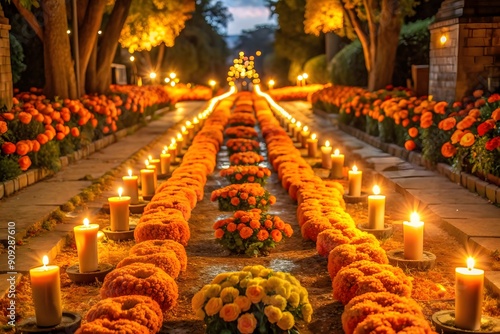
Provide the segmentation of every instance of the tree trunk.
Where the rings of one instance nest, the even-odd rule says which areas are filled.
[[[79,39],[79,51],[80,83],[80,90],[83,94],[85,91],[85,75],[88,63],[94,48],[97,46],[98,33],[102,20],[106,3],[106,0],[92,0],[87,2],[87,6],[83,9],[83,5],[78,5],[78,10],[84,10],[84,13],[78,13]]]
[[[116,0],[108,22],[103,32],[97,55],[96,70],[93,74],[89,74],[95,76],[95,80],[92,80],[92,85],[89,81],[86,86],[88,92],[103,93],[107,92],[111,83],[111,65],[115,55],[118,44],[119,36],[128,15],[128,14],[132,0]]]
[[[369,71],[368,86],[368,90],[373,91],[383,88],[392,83],[392,79],[400,33],[402,23],[402,19],[399,15],[398,0],[383,0],[380,16],[380,20],[378,31],[369,33],[377,33],[377,45],[371,53],[373,68]]]
[[[157,56],[155,70],[157,73],[161,70],[161,67],[163,62],[166,46],[165,48],[165,43],[161,43],[159,46],[158,54]]]
[[[336,34],[333,32],[329,32],[325,34],[325,41],[326,59],[328,65],[332,59],[340,50],[340,37]]]
[[[50,99],[55,97],[77,99],[77,96],[75,73],[72,62],[69,38],[67,32],[66,9],[65,0],[45,0],[41,2],[44,20],[44,56],[45,78],[46,79],[44,91],[45,95]]]

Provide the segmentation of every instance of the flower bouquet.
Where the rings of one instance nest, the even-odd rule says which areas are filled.
[[[226,177],[232,184],[251,183],[258,183],[262,185],[266,183],[267,178],[271,175],[270,169],[264,167],[256,166],[246,166],[232,166],[228,168],[224,169],[220,171],[220,176]]]
[[[229,154],[231,155],[235,153],[242,152],[259,152],[260,150],[260,145],[258,141],[252,139],[238,138],[232,138],[234,139],[229,139],[226,144]]]
[[[291,237],[293,230],[290,225],[284,222],[280,217],[262,213],[260,209],[254,209],[247,211],[236,211],[232,217],[215,222],[214,226],[216,241],[233,252],[240,253],[244,253],[249,256],[268,255],[269,249],[274,247],[283,240],[283,237]]]
[[[221,273],[212,280],[211,284],[206,285],[198,292],[194,296],[192,300],[192,307],[198,318],[205,321],[207,334],[233,334],[240,333],[244,334],[257,333],[264,334],[275,333],[299,334],[294,324],[301,319],[310,323],[313,310],[308,300],[308,292],[295,277],[288,273],[278,272],[258,265],[245,267],[242,271]]]
[[[241,152],[237,153],[231,154],[229,159],[231,165],[258,165],[259,163],[264,161],[264,157],[255,152]]]
[[[246,126],[234,126],[226,129],[224,133],[227,137],[232,138],[245,138],[250,139],[257,138],[258,134],[256,130],[252,127]]]
[[[246,183],[242,184],[233,184],[216,190],[211,193],[211,202],[218,200],[219,204],[219,210],[226,211],[247,210],[257,208],[265,211],[276,202],[276,198],[273,196],[258,183]]]
[[[245,126],[254,127],[256,124],[256,118],[252,114],[244,113],[240,113],[235,113],[229,117],[228,122],[228,126]]]

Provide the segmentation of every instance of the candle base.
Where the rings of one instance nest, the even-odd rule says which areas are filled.
[[[455,310],[444,310],[436,312],[432,316],[432,322],[436,328],[436,332],[441,333],[458,333],[481,333],[496,334],[500,334],[500,319],[493,318],[482,316],[481,321],[481,328],[478,330],[470,330],[462,329],[455,327]]]
[[[169,175],[170,177],[171,173],[167,173],[163,174],[159,174],[157,175],[157,179],[166,179]]]
[[[436,257],[433,253],[425,251],[423,253],[422,260],[411,260],[405,259],[404,254],[404,249],[398,249],[396,250],[391,250],[386,252],[389,262],[391,265],[400,267],[404,269],[406,268],[410,269],[414,269],[420,271],[426,271],[432,269],[435,265]]]
[[[142,197],[144,201],[145,201],[149,202],[152,198],[154,195],[143,195]]]
[[[358,229],[365,232],[369,233],[373,235],[379,240],[384,240],[388,239],[392,236],[393,232],[393,226],[391,225],[384,224],[384,228],[382,229],[372,229],[368,227],[368,223],[362,223],[357,225]]]
[[[45,333],[58,334],[73,333],[80,327],[81,323],[81,317],[79,314],[67,311],[63,311],[62,316],[61,323],[55,326],[49,327],[38,327],[36,324],[36,317],[31,317],[26,319],[16,326],[16,333]]]
[[[79,264],[76,264],[67,268],[66,272],[71,281],[78,284],[91,284],[97,282],[95,281],[103,282],[106,275],[114,269],[113,265],[106,263],[100,263],[96,271],[81,273],[79,270]]]
[[[129,231],[111,231],[110,227],[106,227],[102,229],[103,233],[105,234],[108,239],[115,241],[123,241],[132,240],[134,239],[134,235],[135,225],[130,225],[130,227]]]
[[[361,192],[361,195],[359,196],[352,196],[347,193],[345,193],[343,197],[345,202],[348,203],[355,203],[366,202],[367,200],[367,193]]]

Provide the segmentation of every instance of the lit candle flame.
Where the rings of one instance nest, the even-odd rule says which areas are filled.
[[[132,175],[132,170],[130,169],[128,169],[128,174],[130,178]]]
[[[468,257],[467,260],[467,266],[468,270],[472,270],[474,268],[475,262],[474,258],[470,257]]]
[[[326,139],[325,146],[326,147],[330,147],[330,142],[327,140]]]
[[[417,212],[413,212],[410,217],[411,224],[412,223],[418,223],[420,222],[420,218]]]
[[[182,134],[178,133],[177,136],[177,140],[181,141],[183,138],[182,139]]]
[[[45,270],[49,262],[49,259],[47,255],[44,255],[42,259],[42,262]]]
[[[184,126],[182,126],[181,129],[182,132],[185,132],[186,131],[186,127]]]
[[[173,138],[171,140],[171,145],[175,145],[176,144],[176,140],[177,139]]]
[[[357,166],[355,164],[352,168],[353,173],[354,172],[357,172],[358,170]]]
[[[192,125],[192,123],[188,120],[186,123],[187,128],[188,127]]]
[[[301,126],[301,122],[299,121],[297,121],[296,125],[299,129]]]
[[[193,120],[194,125],[195,124],[199,123],[199,121],[197,117],[196,116]]]
[[[146,159],[145,162],[146,167],[149,166],[149,160]]]
[[[317,135],[314,133],[313,135],[312,133],[311,139],[314,140],[315,140]]]
[[[374,185],[373,190],[372,188],[373,194],[378,195],[379,195],[381,191],[379,186],[378,185]]]
[[[293,125],[294,124],[296,123],[296,119],[294,118],[293,117],[291,121]]]
[[[162,151],[162,154],[166,154],[167,152],[164,148]]]
[[[119,197],[121,198],[123,192],[123,188],[121,187],[119,187],[118,190]]]
[[[149,154],[148,159],[149,161],[153,160],[152,156],[150,155]]]
[[[168,147],[165,145],[163,148],[164,151],[168,151]]]
[[[341,153],[340,152],[339,149],[335,149],[334,151],[334,155],[337,156]]]
[[[88,227],[90,223],[88,218],[84,218],[83,223],[84,226],[87,227]]]
[[[303,129],[304,132],[307,132],[309,128],[307,127],[309,126],[304,126]]]

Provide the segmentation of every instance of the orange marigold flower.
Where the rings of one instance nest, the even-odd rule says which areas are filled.
[[[242,239],[246,239],[250,238],[253,234],[253,230],[250,228],[246,226],[240,230],[240,236]]]
[[[473,145],[475,141],[475,137],[471,132],[464,134],[460,140],[460,145],[464,147],[469,147]]]
[[[272,205],[276,203],[276,197],[271,195],[269,198],[269,203]]]
[[[281,231],[280,231],[276,229],[275,229],[271,231],[271,236],[273,240],[273,241],[278,242],[280,242],[282,239],[282,235]]]
[[[257,237],[259,241],[264,241],[268,239],[269,237],[269,233],[264,229],[262,229],[258,232]]]
[[[243,178],[242,174],[238,173],[235,175],[235,179],[239,181],[240,180]]]
[[[450,158],[454,156],[455,155],[457,150],[455,146],[451,143],[449,142],[447,142],[443,144],[441,148],[441,152],[442,156],[446,158]]]
[[[451,143],[454,144],[459,143],[462,137],[465,133],[461,130],[457,130],[452,134],[451,139]]]
[[[237,197],[232,197],[230,202],[232,202],[230,203],[234,206],[238,206],[240,203],[240,199]]]
[[[446,108],[448,105],[449,104],[445,101],[440,101],[434,105],[434,112],[438,114],[445,114],[446,112]]]
[[[469,128],[476,122],[476,118],[475,117],[467,116],[456,125],[457,129],[462,130],[468,129]]]
[[[440,122],[439,124],[439,128],[445,131],[448,131],[454,128],[457,122],[455,117],[448,117]]]
[[[416,147],[416,145],[414,141],[412,140],[407,140],[404,145],[406,150],[409,151],[413,151]]]
[[[247,200],[249,196],[249,194],[245,192],[240,192],[240,196],[239,197],[243,200]]]
[[[256,199],[254,196],[250,196],[252,197],[249,197],[247,201],[249,205],[255,205],[257,204]]]
[[[418,136],[418,129],[415,127],[411,127],[413,128],[408,129],[408,133],[411,138],[414,138]]]
[[[259,220],[255,219],[252,219],[250,222],[250,226],[252,229],[256,229],[260,228],[261,224],[260,224]]]
[[[214,234],[217,239],[221,239],[224,235],[224,231],[222,229],[218,228],[219,229],[215,230]]]

